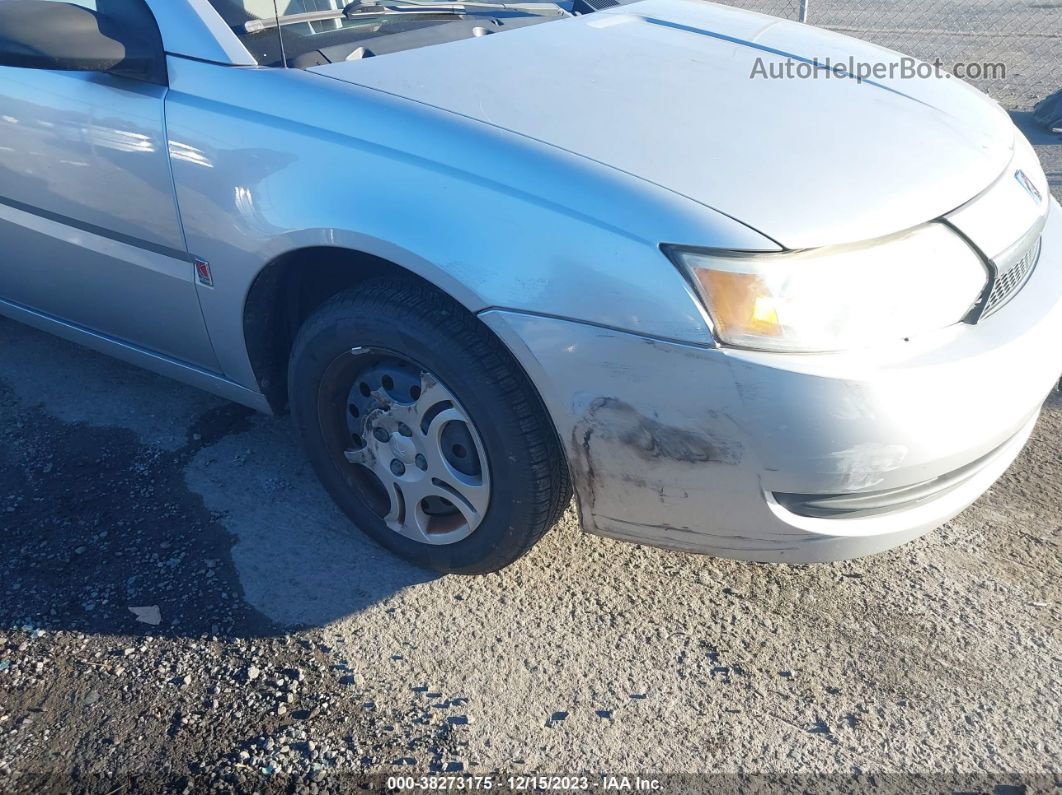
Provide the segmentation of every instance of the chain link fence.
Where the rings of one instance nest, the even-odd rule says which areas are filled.
[[[938,62],[948,71],[964,70],[964,78],[1010,109],[1027,109],[1047,95],[1062,88],[1062,0],[718,0],[731,5],[796,20],[861,38],[929,62]]]

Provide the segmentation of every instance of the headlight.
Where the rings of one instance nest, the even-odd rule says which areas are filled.
[[[988,281],[988,272],[981,258],[959,234],[941,223],[931,223],[900,234],[865,243],[794,252],[770,253],[711,252],[665,247],[674,262],[687,271],[710,316],[719,342],[739,347],[786,352],[825,352],[858,348],[909,337],[962,321],[978,301]]]

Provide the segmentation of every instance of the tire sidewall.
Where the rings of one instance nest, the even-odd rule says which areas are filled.
[[[295,343],[289,371],[289,390],[292,415],[314,469],[331,497],[359,528],[383,546],[418,565],[438,571],[459,573],[497,568],[496,559],[509,557],[507,550],[525,544],[526,529],[534,520],[527,508],[534,503],[533,494],[527,493],[533,480],[529,453],[520,418],[503,396],[496,380],[506,374],[488,370],[476,345],[461,345],[422,315],[394,305],[388,314],[371,310],[359,316],[352,312],[308,321]],[[481,523],[469,537],[453,544],[437,546],[419,543],[395,533],[365,502],[342,467],[351,466],[330,456],[318,412],[318,390],[327,367],[338,357],[356,347],[392,351],[430,370],[464,407],[484,445],[491,486],[490,504]],[[450,310],[441,310],[443,322]]]

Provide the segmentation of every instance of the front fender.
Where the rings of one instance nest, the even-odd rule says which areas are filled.
[[[212,264],[214,287],[201,289],[201,303],[225,375],[252,389],[255,381],[244,343],[240,307],[261,267],[286,252],[319,245],[353,249],[389,260],[437,285],[473,312],[502,308],[562,317],[666,339],[711,345],[710,329],[684,278],[658,250],[661,242],[776,251],[776,244],[743,224],[664,189],[576,155],[452,114],[379,92],[296,70],[227,67],[174,58],[170,62],[171,91],[167,99],[169,143],[177,196],[190,252]]]

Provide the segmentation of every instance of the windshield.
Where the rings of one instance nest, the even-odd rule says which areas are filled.
[[[358,2],[343,0],[209,0],[261,65],[305,68],[346,60],[356,60],[443,42],[487,35],[595,10],[584,0],[559,0],[555,2],[514,2],[475,0],[463,3],[458,0],[365,0]],[[598,0],[601,5],[613,5],[616,0]]]

